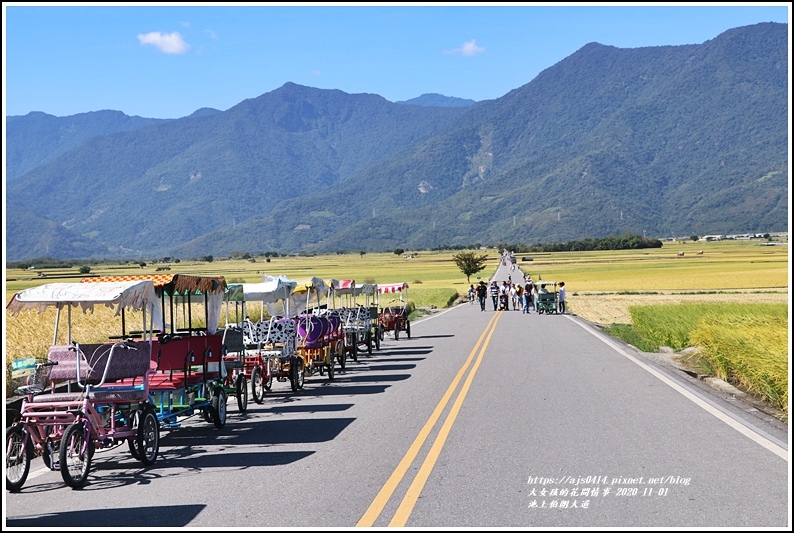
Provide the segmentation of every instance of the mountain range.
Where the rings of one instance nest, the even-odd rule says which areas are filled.
[[[44,257],[69,258],[178,257],[222,256],[237,251],[250,253],[412,249],[452,245],[558,242],[630,232],[652,236],[786,231],[788,226],[788,24],[763,23],[731,29],[702,44],[623,49],[592,42],[500,98],[479,102],[431,94],[395,104],[375,94],[354,94],[289,84],[221,111],[205,107],[181,119],[146,119],[108,110],[62,118],[38,113],[6,118],[6,261]]]

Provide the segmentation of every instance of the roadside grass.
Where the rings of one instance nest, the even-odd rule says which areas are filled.
[[[607,332],[646,352],[657,352],[663,345],[678,351],[690,347],[697,347],[698,351],[686,357],[684,362],[701,370],[740,387],[755,395],[764,399],[783,411],[788,413],[788,306],[784,304],[765,304],[737,303],[727,304],[691,303],[642,306],[633,306],[629,308],[633,324],[614,324],[605,328]]]

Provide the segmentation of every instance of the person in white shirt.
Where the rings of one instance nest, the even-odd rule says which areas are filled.
[[[561,281],[559,285],[558,298],[558,312],[564,315],[566,306],[565,296],[565,283]]]

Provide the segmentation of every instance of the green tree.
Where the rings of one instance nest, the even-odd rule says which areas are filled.
[[[86,274],[90,273],[91,269],[90,266],[86,265],[82,265],[84,266],[80,266],[79,271],[80,274]]]
[[[400,248],[396,248],[394,251],[394,254],[397,255],[401,255],[404,253],[404,249]]]
[[[467,276],[467,283],[470,283],[470,276],[479,272],[485,268],[485,263],[488,258],[487,254],[478,255],[476,252],[470,251],[464,251],[453,255],[453,259],[463,274]]]

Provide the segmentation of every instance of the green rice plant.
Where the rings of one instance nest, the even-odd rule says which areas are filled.
[[[423,307],[434,306],[437,308],[447,308],[458,296],[458,290],[450,288],[430,288],[426,289],[423,287],[421,288],[411,289],[410,297],[417,307]]]
[[[757,316],[768,316],[787,323],[787,306],[779,304],[693,303],[685,304],[670,304],[643,306],[633,306],[629,308],[633,324],[638,334],[648,341],[661,346],[668,346],[677,351],[689,346],[697,345],[690,338],[690,333],[694,331],[704,316],[719,316],[734,320],[738,323],[743,323]]]
[[[657,352],[659,348],[659,345],[639,335],[633,325],[629,324],[611,324],[613,325],[603,328],[606,332],[615,337],[619,338],[640,350],[646,352]]]
[[[689,332],[693,329],[698,320],[706,311],[701,304],[663,304],[665,305],[633,306],[628,309],[636,332],[641,337],[654,346],[668,346],[676,351],[689,346]]]
[[[667,304],[669,305],[637,306],[629,308],[634,326],[615,325],[607,331],[645,351],[657,351],[659,346],[668,346],[676,350],[696,345],[702,349],[695,362],[720,379],[739,385],[787,412],[788,398],[788,307],[784,304]]]
[[[754,313],[742,316],[733,313],[728,315],[709,314],[702,317],[690,335],[692,343],[702,347],[702,358],[718,378],[743,386],[747,390],[769,401],[783,411],[787,411],[788,399],[788,331],[787,308],[781,305],[771,306],[767,313]],[[781,321],[782,313],[787,316]]]

